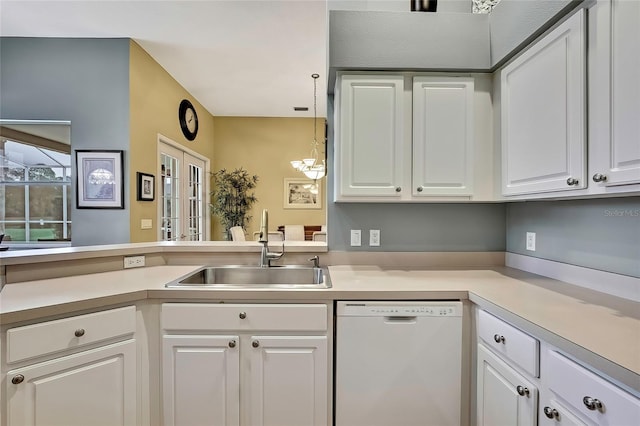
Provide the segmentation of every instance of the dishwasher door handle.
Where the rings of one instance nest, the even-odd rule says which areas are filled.
[[[387,323],[408,323],[412,324],[416,322],[417,318],[417,316],[385,316],[384,318],[384,322]]]

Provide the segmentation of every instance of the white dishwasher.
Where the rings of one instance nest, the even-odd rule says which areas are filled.
[[[413,425],[430,426],[459,426],[461,417],[461,387],[462,303],[458,301],[395,302],[363,301],[337,302],[336,339],[335,426],[409,426]]]

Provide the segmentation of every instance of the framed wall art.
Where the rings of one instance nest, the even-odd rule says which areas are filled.
[[[76,150],[77,208],[82,209],[124,209],[123,150]]]
[[[153,201],[155,198],[155,175],[139,172],[137,172],[137,201]]]
[[[321,209],[321,186],[319,182],[308,179],[304,179],[284,178],[284,203],[283,207],[286,209]]]

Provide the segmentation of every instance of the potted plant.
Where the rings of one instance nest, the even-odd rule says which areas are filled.
[[[234,226],[240,226],[246,230],[247,225],[251,218],[249,211],[257,199],[251,190],[255,188],[259,179],[257,175],[251,175],[241,167],[232,171],[222,169],[212,174],[214,181],[214,189],[211,193],[212,199],[210,206],[212,214],[218,217],[220,222],[224,229],[223,234],[225,239],[229,240],[229,229]]]

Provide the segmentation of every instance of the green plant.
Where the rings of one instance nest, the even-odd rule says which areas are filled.
[[[259,179],[257,175],[251,175],[242,168],[231,171],[222,169],[212,174],[214,181],[214,189],[211,193],[212,199],[210,206],[212,214],[218,217],[224,229],[224,235],[228,237],[229,229],[234,226],[241,226],[244,230],[251,218],[248,213],[257,199],[251,190],[255,188]]]

